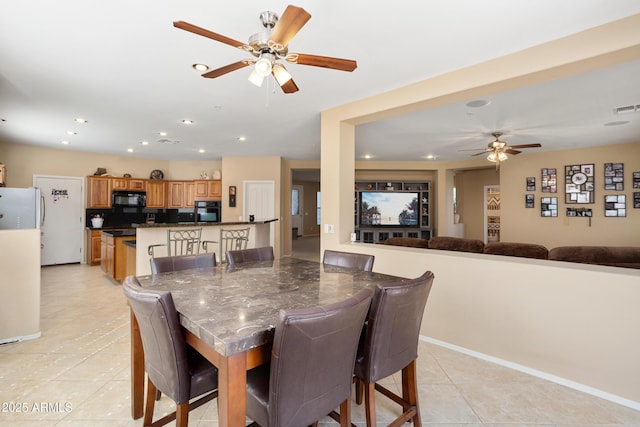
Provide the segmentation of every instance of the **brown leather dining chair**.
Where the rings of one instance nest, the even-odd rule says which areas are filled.
[[[127,276],[123,283],[123,290],[138,323],[144,354],[144,362],[147,375],[147,395],[143,426],[161,426],[176,419],[176,426],[184,427],[188,426],[188,415],[189,411],[216,397],[218,384],[218,370],[202,356],[186,344],[171,293],[167,291],[156,291],[142,288],[135,276]],[[157,389],[176,402],[176,411],[152,423]],[[190,399],[203,396],[191,404]]]
[[[398,426],[407,421],[412,420],[415,427],[421,426],[420,414],[417,391],[416,366],[417,350],[420,328],[427,299],[435,277],[432,272],[428,271],[421,276],[410,281],[387,285],[378,285],[374,294],[367,320],[367,324],[363,331],[364,337],[360,344],[354,370],[356,382],[356,403],[361,404],[363,387],[365,400],[366,422],[368,427],[376,427],[375,400],[375,389],[402,406],[403,412],[392,424]],[[398,372],[402,371],[402,396],[399,396],[377,383],[381,379]]]
[[[214,267],[217,265],[215,252],[207,253],[195,255],[170,256],[164,257],[154,257],[150,258],[151,273],[154,275],[159,273],[177,271],[196,268],[201,268]]]
[[[274,254],[273,247],[269,246],[264,247],[254,248],[239,250],[230,250],[226,252],[226,258],[229,265],[247,262],[262,261],[274,260]]]
[[[323,256],[323,264],[337,266],[354,268],[369,272],[372,271],[375,258],[373,255],[329,250],[325,250]]]
[[[341,426],[350,426],[350,398],[354,363],[358,341],[373,292],[369,289],[364,289],[346,300],[318,307],[281,311],[275,329],[270,363],[250,370],[247,374],[247,416],[262,427],[306,426],[314,423],[340,406]]]

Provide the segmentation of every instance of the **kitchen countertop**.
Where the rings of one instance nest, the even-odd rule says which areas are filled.
[[[219,226],[240,225],[263,224],[269,223],[278,220],[276,219],[268,219],[266,220],[256,220],[252,222],[244,221],[210,223],[212,222],[197,222],[169,223],[136,223],[132,224],[132,227],[139,228],[151,228],[182,227],[205,226]]]

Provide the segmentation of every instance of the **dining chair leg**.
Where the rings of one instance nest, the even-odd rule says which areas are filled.
[[[351,423],[350,402],[350,398],[348,398],[343,402],[341,403],[340,408],[340,423],[341,427],[351,427]]]
[[[356,397],[355,398],[356,404],[360,405],[363,403],[364,383],[360,378],[354,377],[355,389],[355,393]]]
[[[152,420],[155,404],[156,395],[157,389],[156,387],[148,377],[147,380],[147,390],[146,403],[144,413],[143,427],[147,427],[152,424]]]
[[[421,427],[420,411],[418,401],[417,388],[416,365],[415,360],[412,360],[406,367],[402,369],[402,386],[403,400],[410,406],[415,408],[415,415],[412,419],[414,427]]]
[[[367,427],[376,427],[375,402],[375,383],[362,382],[364,383],[365,414],[366,412],[366,423]]]
[[[176,427],[188,427],[189,405],[188,400],[187,402],[180,404],[176,406]]]

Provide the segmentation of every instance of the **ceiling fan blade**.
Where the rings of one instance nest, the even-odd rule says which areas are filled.
[[[174,21],[173,23],[174,27],[205,37],[233,46],[233,47],[242,48],[246,44],[241,42],[211,31],[183,21]]]
[[[509,154],[516,155],[521,153],[521,151],[511,149],[514,147],[511,147],[504,150],[504,151]]]
[[[290,79],[281,86],[282,91],[287,94],[297,92],[299,89],[293,80],[294,79]]]
[[[236,70],[243,68],[249,65],[250,61],[242,60],[244,61],[239,61],[219,68],[214,70],[209,71],[203,74],[202,73],[202,77],[209,78],[215,78]]]
[[[511,145],[510,148],[537,148],[542,147],[541,144],[537,143],[533,144],[515,145]]]
[[[270,36],[269,45],[272,48],[276,50],[283,50],[293,38],[312,16],[302,8],[291,5],[289,5],[277,22]]]
[[[357,66],[357,62],[353,60],[344,59],[322,56],[303,54],[289,54],[286,59],[290,62],[305,65],[321,67],[352,72]]]
[[[483,155],[486,154],[488,152],[492,151],[490,150],[486,150],[481,152],[480,152],[470,155],[473,156]]]

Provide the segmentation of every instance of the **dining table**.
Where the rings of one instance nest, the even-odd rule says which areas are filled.
[[[364,288],[374,288],[379,284],[405,282],[405,278],[351,268],[334,266],[306,260],[287,257],[279,259],[244,263],[232,265],[224,264],[215,267],[185,270],[137,277],[142,287],[171,292],[187,342],[218,368],[218,424],[222,427],[246,426],[246,371],[270,361],[271,345],[280,310],[303,308],[329,304],[346,299]],[[135,315],[131,311],[131,409],[133,419],[142,418],[144,395],[144,354]]]

